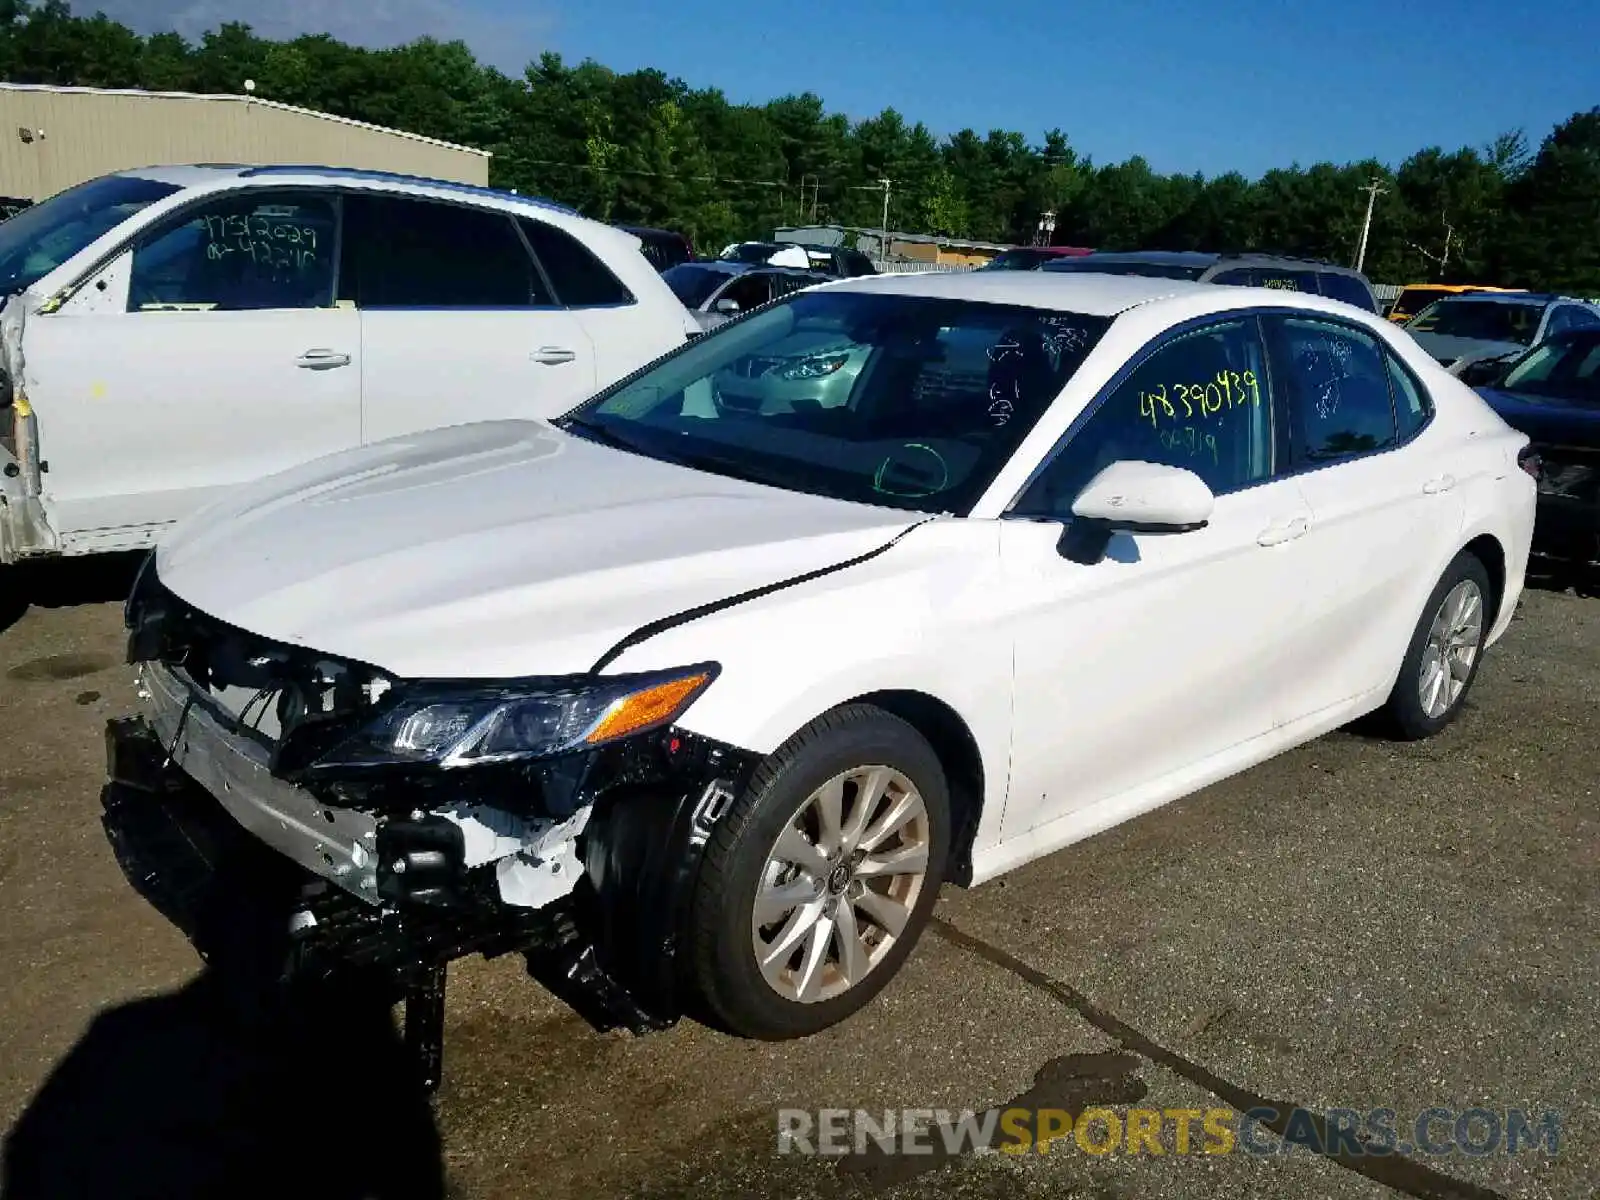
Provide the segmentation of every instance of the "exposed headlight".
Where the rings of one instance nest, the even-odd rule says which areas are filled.
[[[716,663],[676,671],[605,679],[574,681],[570,687],[545,682],[521,688],[514,684],[448,686],[425,684],[402,690],[369,724],[316,760],[311,771],[403,765],[427,765],[450,768],[551,757],[575,750],[593,748],[669,724],[683,713],[718,674]]]
[[[849,360],[850,355],[846,353],[830,353],[801,358],[776,372],[779,378],[790,380],[821,378],[832,374],[843,368]]]

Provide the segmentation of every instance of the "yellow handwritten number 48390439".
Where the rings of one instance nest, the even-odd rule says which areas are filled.
[[[1174,421],[1210,417],[1232,409],[1260,405],[1260,395],[1257,377],[1253,371],[1237,372],[1223,369],[1210,381],[1203,383],[1177,383],[1170,388],[1165,384],[1158,385],[1154,391],[1140,391],[1140,416],[1149,420],[1153,427],[1159,427],[1162,418]]]

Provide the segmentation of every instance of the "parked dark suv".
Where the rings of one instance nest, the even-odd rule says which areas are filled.
[[[748,241],[734,244],[724,251],[721,260],[752,265],[775,265],[815,271],[838,277],[851,277],[879,274],[877,268],[866,254],[858,250],[844,247],[785,242]],[[802,266],[795,251],[803,251],[808,262]]]
[[[1148,251],[1144,252],[1100,252],[1048,262],[1040,269],[1047,271],[1106,273],[1192,280],[1227,285],[1265,287],[1325,296],[1377,314],[1379,308],[1367,278],[1355,270],[1324,261],[1249,253],[1231,254]]]
[[[692,244],[684,235],[664,229],[623,225],[619,228],[639,238],[641,242],[641,251],[658,272],[664,272],[672,267],[695,259]]]

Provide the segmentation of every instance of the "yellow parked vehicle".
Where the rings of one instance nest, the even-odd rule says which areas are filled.
[[[1451,285],[1432,283],[1420,283],[1405,286],[1388,313],[1389,320],[1404,323],[1416,315],[1430,303],[1444,296],[1475,292],[1503,292],[1524,290],[1492,287],[1484,285]]]

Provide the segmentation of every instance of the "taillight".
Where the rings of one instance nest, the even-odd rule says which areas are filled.
[[[1517,461],[1520,468],[1535,480],[1541,479],[1543,468],[1542,457],[1531,445],[1522,448],[1518,453]]]

